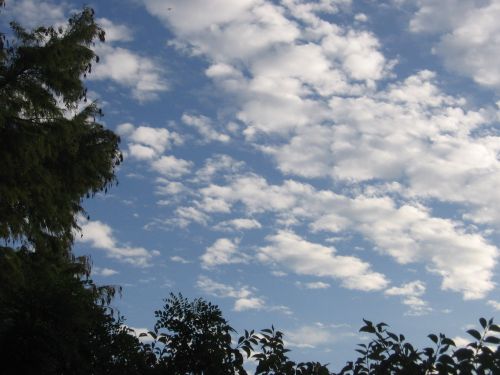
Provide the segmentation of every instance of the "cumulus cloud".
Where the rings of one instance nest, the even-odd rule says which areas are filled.
[[[212,141],[227,142],[230,140],[230,137],[226,134],[221,133],[216,130],[211,120],[207,116],[188,114],[183,114],[181,119],[183,123],[196,129],[202,137],[202,141],[207,143]]]
[[[102,27],[105,31],[105,36],[106,42],[110,43],[115,42],[127,42],[133,40],[133,33],[131,29],[125,25],[121,24],[115,24],[112,20],[105,18],[97,18],[96,21],[98,25]]]
[[[265,304],[263,299],[254,295],[254,290],[247,286],[242,286],[241,288],[237,288],[221,283],[215,281],[205,276],[199,276],[196,285],[200,289],[204,292],[210,295],[221,298],[231,298],[235,300],[234,305],[234,310],[238,312],[248,310],[264,310]]]
[[[409,312],[408,310],[407,315],[411,315],[418,316],[426,314],[433,310],[427,305],[429,304],[420,297],[425,293],[426,289],[425,283],[419,280],[418,280],[404,284],[399,287],[392,287],[386,290],[384,293],[389,296],[401,296],[403,304],[409,307]]]
[[[106,277],[115,275],[119,273],[119,272],[113,269],[109,268],[93,267],[92,269],[92,273],[93,275]]]
[[[220,238],[207,248],[204,254],[200,258],[202,267],[208,269],[223,265],[246,263],[249,257],[245,254],[240,252],[238,248],[238,241],[233,241],[230,239],[224,238]]]
[[[346,332],[345,328],[349,328],[349,326],[345,324],[325,324],[318,322],[315,323],[301,326],[294,329],[286,330],[284,338],[287,344],[293,347],[304,348],[315,348],[332,344],[346,337],[354,336],[355,334],[347,330]]]
[[[151,163],[152,169],[164,176],[171,178],[178,178],[190,172],[192,164],[192,162],[182,159],[180,159],[172,155],[168,155],[166,156],[162,156],[156,160]]]
[[[355,257],[336,255],[334,249],[306,241],[292,232],[280,231],[275,235],[269,236],[268,240],[272,245],[260,248],[256,258],[263,263],[276,263],[286,267],[296,273],[302,275],[309,275],[321,277],[328,277],[341,280],[342,286],[347,288],[367,291],[374,290],[379,290],[385,287],[388,282],[384,275],[371,271],[369,264]]]
[[[171,256],[170,259],[173,262],[184,264],[188,264],[191,263],[191,262],[180,256]]]
[[[487,241],[482,235],[465,227],[459,222],[449,219],[433,217],[429,209],[422,205],[406,203],[399,205],[389,196],[384,197],[364,195],[349,197],[326,190],[317,190],[310,185],[289,180],[280,185],[269,185],[264,178],[254,175],[243,175],[224,186],[212,184],[200,190],[203,196],[224,200],[231,205],[242,202],[247,212],[286,215],[289,221],[296,223],[305,220],[313,231],[322,231],[340,233],[348,230],[357,232],[373,243],[377,252],[393,257],[398,263],[405,264],[416,262],[423,262],[429,271],[442,276],[442,288],[463,293],[465,299],[482,298],[495,287],[492,279],[498,253],[498,249]],[[377,282],[367,284],[381,288],[385,286],[383,276],[368,270],[370,265],[354,257],[344,259],[333,254],[333,249],[317,244],[312,244],[287,231],[282,231],[279,235],[269,237],[278,251],[273,253],[271,245],[264,253],[264,259],[274,263],[285,262],[288,266],[295,265],[305,274],[328,276],[341,278],[344,285],[354,286],[359,280],[361,286],[365,284],[362,280],[369,280],[372,276]],[[307,257],[310,251],[315,251],[322,261],[331,262],[353,261],[360,273],[343,279],[341,274],[330,273],[307,262],[298,262],[298,258],[301,254]],[[286,242],[293,242],[299,253],[293,253],[294,246],[279,246]]]
[[[238,231],[255,229],[259,229],[263,226],[258,221],[254,219],[242,218],[237,218],[218,223],[217,225],[213,227],[215,230],[230,231],[236,230]]]
[[[498,311],[500,311],[500,302],[498,301],[493,300],[489,300],[488,299],[487,304],[490,306],[494,309]]]
[[[150,266],[153,258],[159,254],[159,252],[154,250],[150,251],[141,247],[133,247],[126,245],[120,245],[114,236],[112,228],[108,225],[99,221],[91,221],[80,218],[79,223],[81,230],[81,236],[76,236],[76,241],[84,243],[89,243],[92,247],[103,250],[109,258],[113,258],[132,265],[140,267],[145,267]]]
[[[34,28],[38,26],[63,25],[66,20],[66,16],[70,8],[69,4],[65,1],[61,2],[57,2],[50,0],[18,0],[14,1],[9,1],[6,7],[2,12],[7,18],[18,22],[25,27]]]
[[[180,135],[165,128],[157,128],[144,125],[137,127],[130,123],[121,123],[116,128],[116,132],[127,139],[128,147],[128,155],[139,160],[150,160],[159,158],[167,149],[170,149],[174,145],[182,144],[182,139]]]
[[[330,284],[323,282],[320,281],[316,282],[308,282],[304,283],[302,282],[298,281],[295,283],[299,288],[310,289],[326,289],[330,287]]]
[[[446,67],[450,70],[471,78],[480,85],[493,88],[498,92],[500,88],[500,69],[495,59],[500,49],[500,42],[497,37],[500,27],[496,21],[500,13],[500,4],[495,1],[461,0],[448,0],[444,1],[430,0],[417,0],[417,9],[410,23],[410,31],[417,33],[438,33],[439,41],[435,46],[435,51],[443,60]]]
[[[393,76],[394,61],[384,56],[379,39],[359,24],[366,20],[358,14],[356,22],[348,26],[334,23],[326,13],[334,13],[350,5],[350,1],[319,2],[246,0],[239,2],[220,0],[211,3],[209,15],[205,14],[208,5],[200,1],[173,1],[143,0],[148,11],[161,19],[174,35],[171,44],[187,52],[204,57],[209,65],[204,74],[232,100],[226,113],[241,131],[248,143],[273,158],[282,174],[308,179],[330,179],[334,188],[349,190],[347,195],[290,180],[271,185],[259,175],[242,173],[228,159],[208,162],[192,182],[206,185],[196,191],[196,200],[188,206],[198,216],[236,212],[243,206],[246,214],[258,219],[261,214],[274,215],[275,224],[288,228],[268,239],[279,250],[274,257],[268,253],[267,263],[291,265],[296,256],[276,245],[287,237],[333,263],[347,260],[332,248],[303,240],[289,227],[305,225],[313,232],[330,232],[340,236],[348,232],[355,232],[371,243],[376,253],[390,256],[399,264],[423,263],[428,271],[442,278],[441,289],[461,292],[466,299],[481,298],[494,288],[492,277],[499,251],[481,231],[467,223],[500,227],[500,214],[493,209],[500,204],[500,163],[497,156],[500,151],[500,137],[486,129],[494,124],[491,113],[484,109],[471,107],[462,97],[449,95],[440,88],[437,74],[426,69],[401,78]],[[437,55],[456,60],[456,68],[482,84],[496,86],[492,55],[496,47],[494,16],[497,4],[473,0],[409,0],[396,2],[416,7],[409,29],[416,33],[425,30],[438,34]],[[435,201],[454,204],[459,215],[452,219],[437,216],[429,206]],[[215,124],[212,120],[197,116],[189,121],[209,138],[218,138],[210,129]],[[377,275],[368,264],[355,257],[348,257],[368,275]],[[314,275],[322,271],[311,266],[303,273]],[[469,59],[464,52],[467,48],[481,59]],[[485,21],[485,28],[474,29],[475,20]],[[230,228],[229,218],[215,228]],[[353,280],[335,275],[344,285]],[[379,289],[387,286],[381,275]]]
[[[211,182],[215,179],[219,178],[226,179],[230,178],[235,175],[238,175],[243,169],[246,163],[239,161],[228,155],[222,154],[216,154],[207,159],[204,163],[203,167],[196,171],[196,182],[202,182],[206,183]]]
[[[164,70],[157,62],[146,56],[142,56],[125,48],[104,44],[97,44],[94,51],[99,55],[100,61],[95,67],[89,78],[95,80],[110,80],[121,86],[124,86],[130,89],[134,98],[141,102],[156,99],[159,93],[168,90],[168,85],[164,77]]]

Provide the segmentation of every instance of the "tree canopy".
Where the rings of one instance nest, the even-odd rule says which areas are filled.
[[[0,166],[0,238],[34,245],[43,242],[56,241],[67,246],[72,242],[73,231],[77,226],[77,213],[83,213],[82,198],[105,189],[115,181],[114,167],[122,160],[118,149],[119,137],[96,121],[103,114],[96,103],[86,103],[86,89],[81,77],[91,72],[93,62],[99,60],[90,46],[97,40],[104,41],[104,31],[95,23],[93,10],[86,8],[81,12],[73,15],[65,27],[39,27],[29,32],[16,23],[11,22],[12,36],[3,35],[0,47]]]

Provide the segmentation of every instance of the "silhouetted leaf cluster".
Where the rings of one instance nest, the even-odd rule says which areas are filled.
[[[479,375],[490,374],[500,374],[500,349],[499,345],[500,339],[496,335],[500,330],[498,326],[493,323],[493,319],[487,320],[482,317],[479,321],[482,328],[482,333],[474,329],[470,329],[466,332],[476,340],[459,349],[453,340],[441,333],[428,335],[434,346],[419,350],[406,340],[403,335],[397,335],[387,330],[387,324],[383,323],[376,324],[364,319],[365,325],[359,330],[373,335],[374,339],[367,344],[359,344],[356,350],[360,355],[355,361],[347,363],[340,373],[342,375],[372,375],[392,374],[411,375],[437,374],[441,375],[450,374],[475,374]]]

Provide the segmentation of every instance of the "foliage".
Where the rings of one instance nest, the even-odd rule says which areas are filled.
[[[153,331],[148,333],[154,340],[149,349],[158,356],[158,370],[168,374],[247,374],[243,368],[243,357],[239,350],[231,345],[233,329],[222,316],[220,309],[216,306],[200,298],[190,302],[180,294],[178,295],[171,294],[165,301],[164,309],[154,312],[157,320]]]
[[[144,350],[155,355],[157,360],[152,373],[157,374],[203,374],[207,375],[216,374],[248,374],[244,368],[244,359],[243,354],[256,361],[257,365],[255,374],[311,375],[316,374],[320,375],[329,374],[327,367],[316,362],[296,363],[288,359],[286,355],[289,350],[285,348],[283,340],[283,333],[272,329],[265,329],[258,333],[254,331],[247,332],[237,340],[237,345],[233,344],[232,335],[236,333],[223,317],[219,307],[199,298],[191,302],[181,295],[170,294],[165,303],[163,310],[156,311],[155,315],[158,319],[153,331],[140,335],[144,337],[149,336],[153,341],[149,344],[144,344]]]
[[[257,365],[255,375],[261,375],[280,374],[287,375],[329,375],[328,367],[317,362],[296,363],[290,360],[286,354],[290,350],[285,348],[283,340],[283,333],[275,330],[273,325],[270,329],[264,329],[258,333],[245,331],[245,335],[241,337],[238,342],[242,350],[250,357],[257,361]]]
[[[86,104],[86,90],[81,77],[91,71],[91,63],[98,58],[90,48],[95,39],[104,40],[104,31],[95,23],[93,10],[85,8],[82,12],[75,14],[65,28],[41,27],[29,32],[11,22],[12,34],[10,39],[0,32],[0,166],[0,238],[13,247],[0,247],[0,356],[3,374],[138,374],[149,365],[148,353],[143,352],[140,342],[123,327],[123,319],[110,308],[110,303],[118,289],[110,286],[97,287],[90,278],[90,262],[85,258],[76,258],[71,255],[70,248],[78,214],[83,212],[81,201],[85,196],[104,190],[115,181],[114,169],[120,160],[117,136],[95,121],[102,114],[96,103]]]
[[[0,237],[8,241],[19,241],[37,248],[39,243],[50,241],[60,241],[60,248],[68,248],[72,240],[78,213],[83,213],[81,202],[84,197],[104,190],[115,181],[114,169],[121,159],[118,149],[119,138],[96,121],[102,114],[96,103],[86,104],[86,89],[81,78],[91,71],[93,61],[98,59],[90,47],[96,39],[104,41],[104,31],[95,23],[93,10],[86,8],[81,12],[74,14],[65,28],[41,27],[29,32],[16,23],[11,23],[12,38],[7,41],[4,34],[0,46],[0,166]]]
[[[493,323],[493,319],[487,320],[482,317],[479,321],[483,331],[482,333],[474,329],[466,331],[476,340],[463,347],[457,348],[455,342],[443,334],[436,335],[432,334],[428,335],[435,347],[427,347],[420,351],[407,341],[403,335],[397,335],[387,330],[387,326],[384,322],[375,325],[369,321],[365,320],[365,325],[359,330],[375,336],[373,340],[367,344],[360,344],[356,351],[361,354],[354,362],[349,362],[338,375],[372,375],[393,374],[402,375],[437,374],[441,375],[450,374],[476,375],[495,374],[500,374],[500,340],[496,334],[500,331],[500,327]]]
[[[0,285],[0,355],[4,374],[132,374],[148,365],[146,354],[142,352],[139,341],[123,328],[123,319],[110,310],[109,303],[117,290],[111,287],[97,287],[89,277],[90,267],[86,259],[74,259],[62,261],[59,257],[50,258],[46,255],[22,249],[17,251],[7,248],[0,248]]]

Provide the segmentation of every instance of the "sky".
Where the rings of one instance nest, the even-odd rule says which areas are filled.
[[[358,330],[363,318],[387,324],[419,345],[429,345],[426,334],[442,332],[461,341],[465,330],[480,317],[495,317],[500,310],[498,263],[500,240],[500,89],[500,0],[102,0],[86,2],[95,9],[98,22],[106,31],[106,42],[93,46],[100,59],[86,79],[90,99],[97,100],[104,110],[103,124],[120,135],[124,162],[116,173],[120,184],[84,203],[90,219],[80,218],[81,234],[76,237],[75,253],[91,255],[95,282],[123,286],[122,297],[114,302],[131,327],[143,329],[154,325],[154,315],[170,292],[207,299],[217,304],[236,331],[271,327],[284,331],[293,359],[327,362],[336,371],[355,356],[355,344],[367,340]],[[68,15],[84,6],[77,0],[8,0],[1,21],[14,19],[27,26],[63,24]]]

